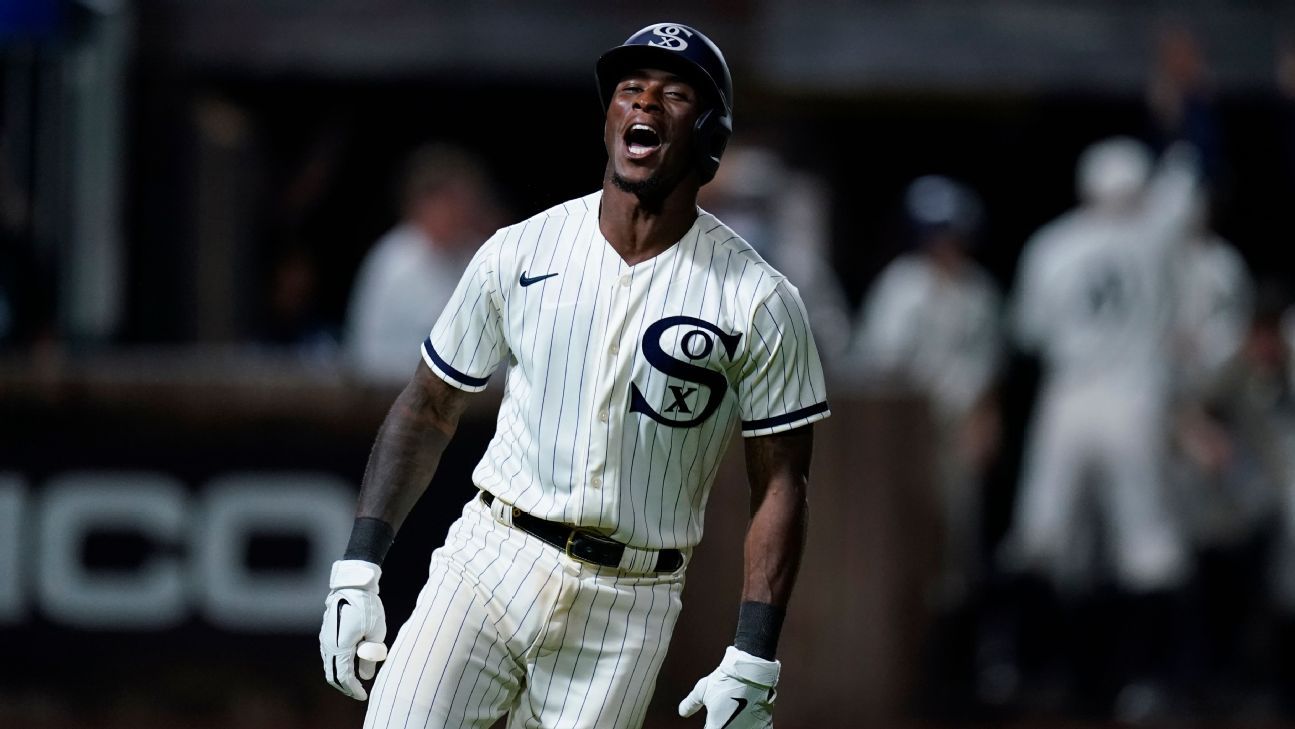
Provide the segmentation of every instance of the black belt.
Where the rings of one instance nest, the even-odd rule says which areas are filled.
[[[561,550],[574,559],[599,566],[615,568],[619,567],[626,545],[598,534],[572,526],[539,518],[514,507],[512,511],[512,522],[514,526]],[[658,550],[658,558],[653,572],[674,572],[683,565],[683,554],[675,548]],[[495,498],[493,494],[483,490],[479,493],[481,500],[487,507],[491,506]]]

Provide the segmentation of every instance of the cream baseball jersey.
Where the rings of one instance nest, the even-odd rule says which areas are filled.
[[[796,289],[729,228],[704,210],[678,243],[649,260],[629,266],[602,236],[598,226],[600,192],[562,204],[494,234],[477,252],[422,349],[423,360],[445,381],[465,391],[480,391],[500,362],[507,362],[507,378],[496,431],[472,477],[477,486],[537,517],[594,529],[624,543],[643,548],[687,548],[701,540],[705,504],[721,458],[738,426],[745,437],[786,431],[829,417],[824,378],[805,310]]]

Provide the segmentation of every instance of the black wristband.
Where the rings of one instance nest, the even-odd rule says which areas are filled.
[[[778,641],[785,614],[785,609],[771,604],[752,601],[743,601],[740,606],[736,635],[733,646],[752,655],[768,660],[774,660]]]
[[[344,559],[362,560],[381,565],[394,539],[394,529],[387,521],[371,517],[357,517],[354,522],[349,542],[344,555]]]

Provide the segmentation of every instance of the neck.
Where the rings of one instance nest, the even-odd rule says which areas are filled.
[[[626,263],[633,265],[656,256],[674,244],[691,228],[697,217],[697,183],[691,176],[680,181],[663,197],[648,197],[622,190],[611,179],[610,172],[604,179],[599,218],[599,225],[601,233]]]

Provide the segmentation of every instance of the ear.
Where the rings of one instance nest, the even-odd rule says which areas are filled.
[[[694,124],[694,138],[697,146],[698,168],[702,184],[710,181],[717,171],[722,156],[732,132],[731,119],[714,108],[703,111]]]

